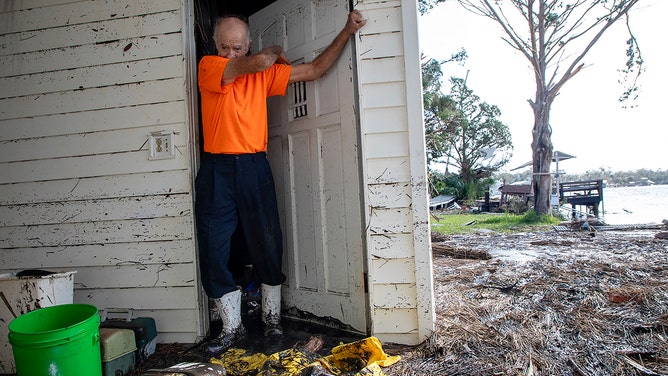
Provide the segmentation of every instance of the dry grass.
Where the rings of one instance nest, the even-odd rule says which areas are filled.
[[[383,370],[388,376],[415,375],[668,375],[668,241],[655,238],[650,231],[611,232],[483,233],[464,235],[434,236],[433,264],[436,314],[436,330],[429,340],[414,348],[387,343],[383,344],[386,353],[403,356],[400,362]],[[162,344],[142,369],[161,368],[184,361],[207,362],[208,357],[195,349],[177,345]],[[459,258],[467,256],[486,256],[473,259]],[[293,346],[286,337],[285,349]],[[132,375],[142,374],[139,368]]]
[[[652,233],[550,233],[534,234],[489,234],[465,235],[436,239],[445,247],[487,250],[495,257],[489,260],[466,260],[434,255],[435,294],[437,311],[436,330],[430,340],[416,348],[403,348],[401,362],[385,370],[388,375],[657,375],[668,373],[668,242],[654,238]]]

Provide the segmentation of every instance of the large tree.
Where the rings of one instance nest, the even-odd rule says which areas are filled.
[[[423,55],[421,61],[423,95],[425,126],[426,156],[428,165],[444,156],[449,146],[449,140],[454,130],[454,125],[449,114],[455,110],[455,103],[447,96],[441,92],[442,65],[452,62],[463,63],[467,57],[466,51],[461,49],[446,60],[440,61],[427,57]]]
[[[509,162],[513,146],[509,127],[499,120],[501,113],[498,107],[481,101],[466,84],[464,79],[452,77],[451,82],[451,92],[447,97],[454,106],[454,110],[449,112],[446,119],[451,125],[452,132],[448,140],[448,147],[445,154],[450,162],[459,170],[462,178],[467,184],[488,177]]]
[[[612,25],[624,19],[629,36],[627,40],[627,64],[623,71],[634,77],[619,100],[624,100],[636,94],[635,80],[642,70],[642,58],[629,24],[629,11],[641,0],[503,0],[457,0],[468,10],[491,19],[500,25],[504,33],[503,40],[526,57],[534,71],[536,85],[535,98],[528,100],[534,115],[532,150],[533,160],[533,181],[535,208],[538,214],[547,214],[550,210],[550,199],[552,188],[552,178],[550,171],[553,147],[551,141],[550,110],[554,100],[564,85],[585,67],[584,60],[586,55]],[[434,0],[422,5],[426,8],[430,5],[443,0]]]
[[[445,62],[422,57],[422,77],[427,157],[429,164],[447,159],[447,163],[458,169],[461,182],[468,187],[473,187],[506,164],[511,156],[512,144],[509,128],[498,119],[501,113],[498,107],[484,102],[467,87],[465,79],[451,77],[450,94],[443,94],[441,90],[442,64],[455,61],[462,62],[466,57],[466,52],[462,49]]]

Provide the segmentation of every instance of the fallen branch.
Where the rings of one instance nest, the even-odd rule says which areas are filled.
[[[446,256],[458,259],[467,259],[488,260],[492,258],[489,252],[485,250],[463,249],[456,248],[445,244],[432,243],[432,253],[436,255],[442,256]]]
[[[483,287],[497,289],[504,293],[508,293],[511,290],[517,285],[519,281],[517,279],[513,284],[504,286],[487,285],[483,285]]]
[[[635,361],[629,357],[625,355],[620,355],[620,358],[629,365],[633,367],[640,372],[645,375],[654,376],[661,376],[661,374],[655,372],[643,366]]]
[[[568,361],[568,363],[578,375],[584,376],[588,376],[590,374],[587,372],[580,366],[571,358],[569,358]]]

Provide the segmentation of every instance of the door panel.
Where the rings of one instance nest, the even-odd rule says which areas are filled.
[[[355,112],[354,77],[351,47],[349,43],[337,64],[319,81],[291,84],[285,97],[269,98],[269,141],[268,154],[275,178],[285,245],[283,269],[288,278],[282,292],[285,308],[294,307],[321,317],[334,318],[360,332],[366,333],[366,297],[364,291],[363,227],[361,221],[361,198],[359,178],[358,130]],[[327,47],[346,22],[348,11],[345,1],[280,0],[250,17],[253,42],[255,51],[274,44],[282,45],[293,65],[310,61]]]

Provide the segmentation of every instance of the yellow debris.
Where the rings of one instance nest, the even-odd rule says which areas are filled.
[[[296,376],[306,374],[307,369],[325,371],[332,375],[371,376],[384,376],[381,367],[391,366],[400,360],[400,356],[389,356],[384,353],[380,341],[374,337],[369,337],[359,341],[340,345],[332,349],[332,354],[318,359],[313,355],[306,354],[298,349],[288,349],[269,355],[259,354],[246,355],[246,350],[233,348],[220,355],[220,358],[212,358],[209,362],[223,365],[228,375],[251,375],[258,374],[276,376]]]
[[[211,358],[210,362],[223,365],[225,367],[227,375],[247,375],[251,374],[250,371],[255,370],[259,371],[266,362],[268,358],[267,355],[260,353],[249,355],[245,355],[247,350],[232,348],[221,354],[221,359]]]

